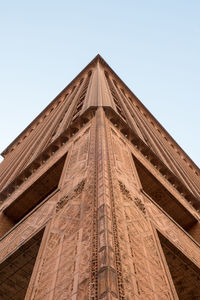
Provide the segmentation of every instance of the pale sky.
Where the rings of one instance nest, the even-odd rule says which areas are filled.
[[[91,60],[99,53],[173,137],[199,167],[200,165],[200,140],[199,136],[200,126],[199,116],[200,106],[200,1],[173,0],[155,0],[121,1],[117,0],[89,1],[46,0],[22,1],[7,0],[0,2],[0,126],[0,152],[4,149]]]

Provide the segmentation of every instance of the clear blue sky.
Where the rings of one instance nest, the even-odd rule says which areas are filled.
[[[200,1],[170,0],[104,1],[54,1],[48,0],[20,1],[9,0],[0,2],[0,124],[0,152],[4,149],[77,74],[99,53],[138,97],[197,164],[200,166],[200,140],[199,136],[200,126],[200,19]]]

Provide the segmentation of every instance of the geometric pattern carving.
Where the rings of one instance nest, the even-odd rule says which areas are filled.
[[[146,213],[145,206],[141,199],[140,199],[137,197],[136,197],[133,199],[130,194],[130,193],[126,188],[124,184],[120,181],[119,180],[120,189],[123,195],[128,199],[132,201],[134,201],[134,202],[139,209],[145,214]]]
[[[4,159],[0,166],[0,259],[2,270],[0,274],[6,281],[0,280],[1,299],[29,299],[34,300],[65,299],[138,299],[192,299],[199,296],[198,286],[199,282],[200,256],[199,236],[200,232],[199,214],[200,202],[200,173],[198,168],[100,56],[98,55],[3,152]],[[15,276],[9,263],[11,257],[15,268],[17,264],[15,256],[28,243],[45,228],[38,254],[32,255],[30,250],[27,257],[36,260],[29,272],[28,281],[23,276],[18,278],[20,266],[25,270],[25,264],[19,265]],[[21,298],[12,290],[21,288]],[[56,167],[61,159],[63,163]],[[9,292],[5,296],[5,288]]]
[[[57,212],[67,204],[69,200],[71,200],[79,195],[82,191],[84,187],[86,179],[85,181],[85,179],[81,181],[70,194],[67,195],[62,197],[57,203],[56,208],[56,212]]]

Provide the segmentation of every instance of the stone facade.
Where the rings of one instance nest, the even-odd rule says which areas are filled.
[[[53,300],[138,299],[200,299],[200,229],[199,220],[200,172],[198,168],[143,105],[99,55],[49,104],[49,105],[2,153],[4,159],[0,166],[0,299]],[[28,255],[33,260],[29,269],[30,279],[26,284],[21,269],[25,272],[27,263],[15,253],[24,253],[29,242],[33,243],[35,236],[38,246],[33,256],[29,250]],[[9,291],[10,298],[6,295],[5,290]],[[10,271],[14,264],[15,272]]]

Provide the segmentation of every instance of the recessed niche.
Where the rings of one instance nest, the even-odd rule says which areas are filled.
[[[195,239],[200,244],[200,225],[197,219],[174,197],[155,177],[146,169],[142,163],[141,163],[133,156],[134,161],[142,187],[143,191],[158,205],[177,223]]]
[[[24,300],[28,287],[36,260],[41,242],[44,231],[44,228],[23,245],[15,252],[4,261],[0,265],[0,300]]]
[[[57,189],[65,160],[66,156],[65,154],[62,158],[51,167],[43,174],[26,190],[13,202],[0,214],[0,238],[14,226],[18,223],[29,213],[39,204],[49,196]]]
[[[188,258],[177,248],[165,237],[159,232],[158,234],[163,252],[174,284],[179,299],[183,300],[196,299],[200,299],[200,269]]]

